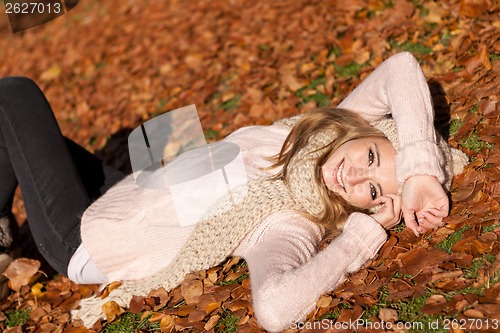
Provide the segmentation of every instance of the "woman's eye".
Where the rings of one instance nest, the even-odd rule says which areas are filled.
[[[368,159],[369,161],[369,166],[371,166],[373,164],[374,160],[374,156],[375,156],[372,150],[373,149],[369,149]]]
[[[375,200],[377,197],[377,193],[376,189],[374,185],[370,184],[370,191],[372,199],[373,200]]]

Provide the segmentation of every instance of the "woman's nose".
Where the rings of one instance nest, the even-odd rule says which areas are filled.
[[[368,173],[366,169],[364,168],[354,167],[350,167],[345,176],[346,181],[350,186],[354,186],[364,181],[368,178]]]

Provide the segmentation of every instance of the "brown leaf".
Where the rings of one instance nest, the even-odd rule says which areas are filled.
[[[129,309],[129,311],[135,314],[137,314],[143,311],[144,299],[146,298],[143,296],[133,296],[130,302]]]
[[[22,326],[20,325],[16,325],[18,326],[8,328],[3,331],[3,333],[23,333]]]
[[[112,281],[114,282],[109,283],[102,292],[101,298],[106,298],[109,294],[110,292],[116,289],[121,286],[121,282],[117,281]]]
[[[423,270],[439,264],[451,258],[451,255],[436,248],[433,248],[429,250],[422,248],[416,248],[413,250],[411,250],[406,253],[397,256],[400,258],[400,272],[403,274],[409,274],[415,276]]]
[[[157,322],[162,320],[166,315],[167,314],[161,313],[155,313],[149,318],[149,322]]]
[[[177,316],[167,315],[160,320],[160,328],[162,332],[171,332],[172,330],[173,329],[178,317]]]
[[[207,322],[204,327],[204,329],[208,331],[209,330],[215,327],[215,326],[218,322],[220,318],[220,316],[219,315],[215,315],[211,317],[210,318]]]
[[[154,298],[155,300],[155,304],[156,304],[153,309],[155,311],[163,307],[167,304],[170,299],[170,296],[168,292],[162,287],[160,288],[149,292],[148,297]]]
[[[66,330],[62,333],[88,333],[90,332],[89,329],[84,326],[77,326],[79,327],[74,327]]]
[[[482,312],[478,310],[474,309],[469,309],[464,311],[464,315],[468,317],[479,318],[484,318],[484,316]]]
[[[459,277],[463,275],[463,271],[461,270],[456,270],[452,271],[446,271],[441,273],[433,274],[431,280],[433,282],[446,279],[454,279]]]
[[[393,323],[397,321],[398,319],[398,313],[396,310],[388,308],[381,308],[379,311],[378,317],[384,322],[391,322]]]
[[[182,295],[186,301],[187,306],[188,305],[192,305],[197,304],[198,300],[198,299],[203,293],[203,283],[199,280],[193,280],[187,284],[183,284],[181,285],[181,289]]]
[[[45,81],[51,81],[57,78],[61,75],[62,70],[60,66],[56,65],[53,66],[43,72],[40,77],[40,80]]]
[[[305,85],[304,84],[299,82],[299,81],[296,77],[289,73],[282,75],[281,81],[286,85],[286,87],[292,91],[296,91],[303,87]]]
[[[431,2],[424,4],[424,7],[428,10],[428,14],[423,19],[427,22],[440,24],[445,16],[447,16],[448,12],[444,7],[443,9],[442,3]]]
[[[481,15],[487,12],[491,4],[489,0],[461,0],[460,3],[460,15],[472,17],[476,17]]]
[[[11,262],[7,269],[2,273],[7,277],[9,281],[8,286],[13,290],[17,292],[24,285],[29,284],[34,275],[37,273],[40,266],[40,261],[24,258],[18,258]]]
[[[118,316],[125,312],[123,308],[118,305],[115,301],[109,301],[102,305],[102,310],[105,315],[108,322],[112,321]]]
[[[316,303],[316,306],[321,308],[324,307],[328,307],[330,304],[332,300],[332,297],[327,295],[322,295],[318,300]]]
[[[491,69],[491,63],[489,59],[489,56],[487,51],[486,46],[483,46],[479,52],[468,60],[465,64],[466,71],[470,74],[472,74],[478,69],[481,67],[485,67],[487,70]]]
[[[197,309],[193,311],[188,315],[188,322],[192,323],[196,322],[201,321],[205,318],[206,314],[207,313],[203,310]]]

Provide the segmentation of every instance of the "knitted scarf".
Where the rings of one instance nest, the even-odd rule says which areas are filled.
[[[324,209],[319,190],[315,180],[316,164],[325,146],[335,139],[335,133],[325,131],[311,136],[307,145],[296,154],[290,162],[286,181],[267,178],[251,181],[245,185],[239,186],[221,199],[208,211],[203,219],[196,226],[188,240],[171,264],[157,273],[141,280],[124,281],[120,287],[111,291],[107,297],[103,298],[94,296],[80,301],[80,309],[72,312],[73,318],[80,318],[86,327],[91,327],[100,318],[104,318],[102,311],[102,306],[109,301],[114,301],[124,308],[128,306],[133,295],[146,295],[151,291],[162,287],[169,291],[179,285],[187,274],[197,271],[210,268],[221,263],[231,254],[245,236],[264,219],[272,213],[284,210],[295,210],[307,213],[315,217],[320,217]]]
[[[162,287],[169,291],[178,286],[187,274],[212,267],[221,263],[231,254],[245,236],[265,218],[275,212],[286,210],[297,210],[319,218],[325,209],[315,180],[316,164],[326,145],[333,141],[337,135],[325,130],[310,137],[307,145],[292,158],[288,167],[286,181],[266,178],[252,181],[235,189],[216,203],[207,213],[204,219],[198,223],[188,240],[171,264],[157,273],[145,279],[123,282],[121,286],[113,290],[104,298],[94,296],[80,301],[80,309],[72,312],[73,318],[80,318],[86,327],[91,327],[100,318],[104,318],[101,306],[110,301],[114,301],[123,307],[127,307],[133,295],[146,295],[151,291]],[[450,184],[452,176],[460,171],[466,163],[466,155],[456,150],[452,150],[441,138],[445,165]],[[384,132],[396,149],[398,148],[396,132],[393,120],[383,120],[374,126]],[[297,116],[274,123],[278,126],[292,127],[301,116]],[[456,168],[452,169],[451,164],[457,164]]]

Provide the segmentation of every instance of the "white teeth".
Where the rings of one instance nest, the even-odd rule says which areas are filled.
[[[345,187],[341,177],[343,166],[344,166],[344,162],[342,162],[342,163],[339,167],[337,171],[337,175],[336,175],[338,183],[342,186],[341,187],[345,189]]]

